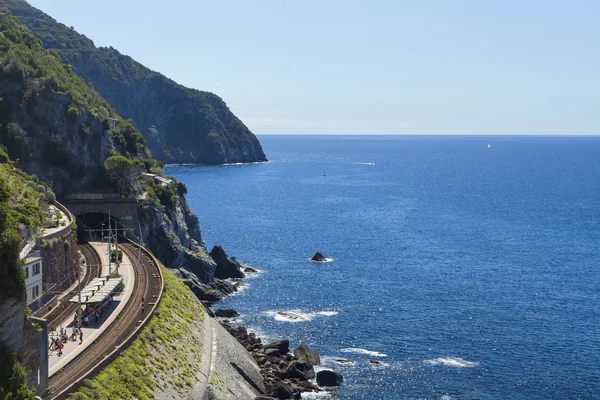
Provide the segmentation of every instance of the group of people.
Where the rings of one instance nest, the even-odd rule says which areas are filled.
[[[64,345],[69,341],[76,341],[79,337],[79,344],[82,344],[83,338],[83,331],[79,327],[75,326],[72,329],[71,335],[69,336],[66,328],[62,327],[59,333],[55,338],[51,338],[49,346],[50,351],[58,350],[58,356],[62,356]]]
[[[101,317],[104,315],[105,307],[104,305],[100,306],[100,307],[92,309],[88,311],[87,308],[83,310],[82,319],[82,324],[85,326],[89,326],[93,321],[95,325],[98,325],[100,316]],[[76,321],[78,316],[75,312],[74,319]]]

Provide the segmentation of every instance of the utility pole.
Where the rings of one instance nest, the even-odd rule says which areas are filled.
[[[111,273],[111,237],[112,231],[111,226],[111,222],[110,209],[109,211],[109,219],[108,223],[109,227],[109,232],[108,239],[109,237],[108,244],[108,266],[109,272],[108,274],[110,277]]]
[[[116,256],[115,261],[116,267],[116,271],[118,275],[119,266],[120,262],[119,257],[118,238],[118,222],[115,222],[116,228],[115,240]]]
[[[78,276],[78,296],[79,306],[77,314],[78,319],[77,326],[79,328],[81,328],[81,316],[82,312],[81,303],[81,263],[80,266]],[[90,268],[90,266],[86,264],[86,268]]]

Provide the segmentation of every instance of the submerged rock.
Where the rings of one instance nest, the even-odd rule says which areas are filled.
[[[317,382],[319,386],[324,386],[328,387],[339,386],[343,383],[343,379],[342,375],[334,371],[328,370],[322,370],[317,373]]]
[[[317,251],[316,251],[315,255],[311,258],[311,261],[319,262],[323,262],[328,260],[327,259],[321,252]]]

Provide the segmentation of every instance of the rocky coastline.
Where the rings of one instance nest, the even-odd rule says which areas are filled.
[[[290,342],[286,339],[277,342],[266,344],[253,332],[248,332],[244,326],[233,326],[239,313],[232,309],[217,309],[213,312],[210,307],[215,306],[218,302],[235,293],[243,284],[243,279],[258,271],[252,268],[244,266],[233,257],[229,257],[221,246],[214,246],[208,254],[216,265],[213,280],[206,284],[193,272],[185,268],[171,268],[175,274],[194,294],[206,307],[211,317],[218,319],[220,324],[240,343],[257,363],[264,381],[266,390],[265,396],[256,399],[300,399],[303,392],[332,391],[343,382],[343,377],[335,371],[325,370],[315,372],[315,366],[321,365],[319,354],[302,344],[290,353]]]
[[[343,381],[342,375],[332,370],[321,370],[315,373],[315,366],[320,365],[320,357],[318,353],[309,349],[306,345],[302,344],[295,349],[292,354],[290,353],[289,340],[285,339],[269,344],[263,344],[260,337],[241,326],[233,327],[224,319],[221,324],[249,353],[257,363],[264,380],[267,397],[260,396],[254,400],[282,399],[301,399],[303,392],[325,392],[334,391],[336,387],[341,385]],[[215,315],[221,314],[225,311],[229,314],[235,310],[216,310]]]

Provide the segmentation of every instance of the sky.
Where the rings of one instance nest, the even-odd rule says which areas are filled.
[[[391,0],[213,1],[195,0],[105,0],[101,1],[29,0],[31,4],[90,38],[99,46],[110,46],[187,87],[213,92],[223,98],[233,112],[256,134],[600,134],[600,0],[582,0],[471,0]]]

